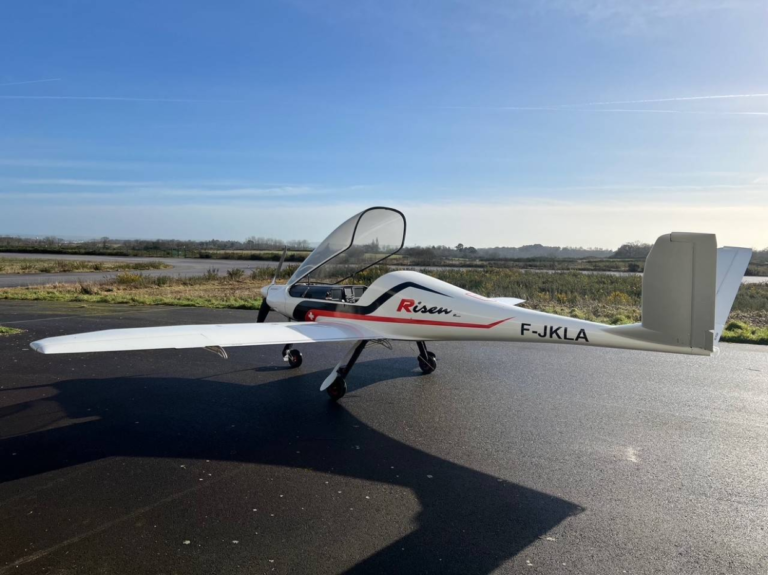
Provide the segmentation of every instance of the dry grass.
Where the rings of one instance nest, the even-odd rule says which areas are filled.
[[[187,307],[197,307],[243,309],[259,309],[261,302],[260,288],[268,282],[255,280],[231,280],[223,278],[206,281],[194,281],[202,278],[145,278],[137,274],[122,274],[114,280],[73,284],[57,284],[0,290],[0,299],[51,301],[64,301],[142,305],[169,305]]]
[[[25,258],[0,258],[0,274],[26,274],[49,273],[92,272],[136,271],[143,270],[167,269],[173,266],[160,262],[130,262],[108,261],[68,260]]]

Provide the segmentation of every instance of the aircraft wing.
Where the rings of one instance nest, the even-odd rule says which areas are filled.
[[[109,330],[46,338],[29,344],[32,349],[44,354],[55,354],[163,349],[217,348],[279,344],[301,344],[305,343],[351,341],[378,339],[380,335],[370,329],[347,323],[326,322],[313,323],[253,323],[210,325],[193,325]]]

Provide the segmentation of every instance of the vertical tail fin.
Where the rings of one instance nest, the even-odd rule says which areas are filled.
[[[658,238],[647,258],[643,276],[642,295],[642,323],[611,328],[613,334],[644,342],[646,349],[698,355],[707,355],[712,352],[721,335],[751,256],[751,250],[746,248],[717,248],[716,235],[696,233],[672,233]]]
[[[673,233],[659,237],[647,258],[643,277],[642,298],[642,327],[652,332],[654,341],[662,344],[710,351],[714,349],[715,310],[717,287],[717,246],[715,234]]]

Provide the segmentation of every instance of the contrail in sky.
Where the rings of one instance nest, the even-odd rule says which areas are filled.
[[[734,112],[712,111],[696,111],[686,110],[664,109],[626,109],[622,108],[614,109],[601,109],[579,108],[567,108],[568,111],[592,112],[615,113],[651,113],[674,114],[705,115],[745,115],[768,116],[768,112]],[[556,110],[565,110],[562,108],[553,108]]]
[[[443,107],[443,109],[466,110],[507,111],[539,111],[562,112],[608,113],[643,113],[666,114],[699,115],[734,115],[757,116],[768,116],[768,112],[754,111],[735,112],[719,111],[702,111],[670,109],[616,108],[585,108],[585,103],[577,107],[558,106],[540,107],[516,107],[512,106],[502,107],[481,107],[461,106]]]
[[[155,102],[188,103],[230,103],[243,102],[243,100],[217,100],[195,99],[159,98],[112,97],[102,96],[48,96],[8,95],[1,95],[0,99],[13,100],[68,100],[91,101],[107,101],[130,102]]]
[[[574,104],[557,104],[546,106],[497,106],[485,107],[457,106],[443,107],[447,109],[466,109],[512,111],[570,111],[620,113],[657,113],[680,114],[709,115],[754,115],[759,116],[768,115],[768,112],[739,112],[692,110],[678,110],[645,108],[635,109],[615,108],[611,109],[597,108],[599,106],[680,102],[701,101],[731,99],[768,98],[768,93],[757,93],[753,94],[738,94],[682,97],[612,101],[602,101]]]
[[[678,102],[708,100],[731,99],[758,98],[764,98],[768,97],[768,93],[759,93],[755,94],[718,95],[708,96],[677,97],[673,98],[647,99],[616,101],[593,102],[581,104],[562,105],[557,107],[574,107],[591,106],[612,105],[652,103]]]
[[[50,79],[31,80],[27,81],[13,82],[0,84],[0,87],[22,85],[39,83],[50,82],[61,81],[61,78],[52,78]]]

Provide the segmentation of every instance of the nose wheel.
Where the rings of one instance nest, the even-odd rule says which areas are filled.
[[[364,340],[353,343],[353,345],[322,384],[320,389],[326,391],[331,400],[336,401],[340,400],[346,393],[347,389],[345,378],[348,375],[368,342]]]
[[[420,368],[424,374],[431,374],[437,369],[437,356],[432,352],[428,351],[425,342],[417,342],[419,350],[418,363]]]
[[[347,386],[345,380],[341,377],[336,377],[332,384],[325,390],[329,396],[333,401],[337,401],[341,399],[345,394],[347,390]]]
[[[297,368],[301,366],[303,359],[302,355],[300,351],[292,348],[293,347],[289,344],[284,347],[282,354],[283,356],[283,360],[287,362],[291,368]]]

